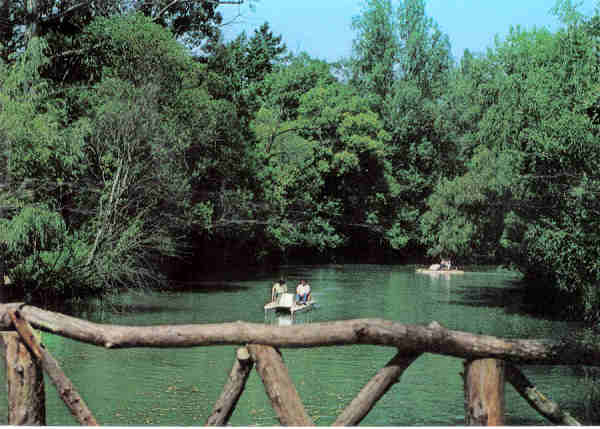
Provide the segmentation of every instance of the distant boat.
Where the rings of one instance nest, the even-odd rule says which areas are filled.
[[[311,309],[316,302],[311,298],[307,303],[303,304],[296,303],[295,298],[295,294],[291,293],[285,293],[280,295],[278,299],[272,302],[270,302],[264,305],[264,310],[272,310],[289,313],[293,315],[295,313]]]
[[[447,270],[439,269],[420,268],[416,270],[417,273],[432,274],[462,274],[466,273],[462,270],[454,269]]]

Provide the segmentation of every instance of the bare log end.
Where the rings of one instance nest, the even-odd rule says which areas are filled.
[[[86,426],[99,426],[98,422],[96,421],[94,417],[90,416],[84,418],[84,422]]]
[[[433,329],[445,329],[440,323],[436,321],[433,321],[428,324],[428,328]]]
[[[360,321],[356,323],[355,323],[353,327],[353,330],[356,340],[360,343],[361,338],[369,338],[372,334],[370,329],[371,327],[368,323],[364,323],[364,321]]]
[[[245,347],[241,347],[237,349],[236,356],[239,361],[246,361],[250,359],[250,354],[247,348]]]

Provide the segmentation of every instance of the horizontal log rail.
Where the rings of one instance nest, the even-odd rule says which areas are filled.
[[[274,326],[254,323],[240,322],[216,324],[197,324],[134,326],[99,324],[21,304],[0,304],[0,329],[13,330],[9,313],[16,309],[35,328],[86,343],[109,348],[152,347],[196,347],[200,346],[262,344],[280,348],[299,348],[363,344],[394,347],[406,352],[423,353],[427,352],[467,359],[495,358],[505,360],[515,364],[558,365],[579,365],[600,366],[600,345],[587,345],[571,342],[529,339],[507,339],[446,329],[436,322],[425,325],[412,325],[380,319],[360,319],[289,326]]]
[[[433,353],[466,359],[465,390],[465,406],[467,424],[502,424],[504,374],[517,391],[543,416],[554,423],[576,425],[580,423],[539,392],[514,365],[519,364],[570,365],[575,364],[600,366],[600,347],[580,344],[576,342],[527,339],[507,339],[447,329],[435,322],[425,325],[412,325],[380,319],[360,319],[289,326],[279,326],[242,322],[215,324],[194,324],[139,326],[99,324],[20,303],[0,304],[0,330],[17,331],[33,357],[51,377],[65,403],[80,423],[91,425],[98,424],[84,402],[56,362],[34,336],[31,327],[83,342],[107,348],[148,347],[172,348],[223,345],[241,345],[223,391],[206,423],[210,425],[226,425],[244,388],[249,374],[254,366],[259,374],[281,425],[308,426],[314,424],[304,408],[286,368],[280,348],[320,347],[365,344],[395,348],[396,355],[373,376],[336,419],[334,425],[358,425],[414,360],[424,353]],[[35,398],[9,399],[9,403],[36,403]],[[12,384],[22,383],[21,379],[6,377],[10,394]],[[491,376],[486,368],[509,368]],[[33,389],[12,389],[25,395],[34,395]],[[33,410],[17,410],[10,415],[23,415]],[[4,351],[8,365],[9,354]],[[492,418],[490,412],[496,413],[497,417]],[[493,380],[487,389],[488,380]]]

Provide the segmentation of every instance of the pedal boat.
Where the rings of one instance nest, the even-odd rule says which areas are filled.
[[[462,270],[454,269],[447,270],[437,269],[438,270],[432,269],[424,268],[420,268],[416,270],[417,273],[430,274],[462,274],[466,273]]]
[[[274,310],[278,312],[283,312],[293,314],[311,309],[316,302],[311,298],[307,303],[303,304],[296,303],[295,298],[295,294],[291,293],[284,293],[275,300],[264,305],[264,310]]]

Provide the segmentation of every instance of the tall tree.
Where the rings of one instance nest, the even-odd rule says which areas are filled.
[[[352,25],[356,35],[353,44],[353,53],[351,61],[352,76],[351,83],[358,88],[368,97],[370,106],[379,113],[391,95],[396,73],[395,68],[397,64],[399,52],[399,43],[397,31],[397,23],[394,19],[394,10],[392,0],[365,0],[362,13],[353,19]]]
[[[442,33],[437,23],[425,14],[425,0],[403,0],[397,10],[397,27],[400,50],[398,60],[399,72],[401,79],[415,81],[425,97],[436,96],[447,80],[447,74],[452,64],[449,38]]]
[[[209,71],[213,73],[214,80],[211,92],[216,98],[224,98],[233,102],[238,106],[244,117],[248,117],[256,107],[255,97],[260,93],[261,83],[267,74],[272,72],[276,67],[284,62],[287,49],[280,36],[275,36],[266,22],[253,32],[255,33],[249,38],[244,32],[230,42],[218,44],[212,47],[213,55],[200,59],[206,62]]]
[[[406,0],[395,3],[390,0],[374,0],[365,2],[364,12],[353,21],[358,34],[354,44],[352,64],[353,76],[351,82],[359,88],[378,114],[391,138],[388,156],[398,185],[393,197],[399,209],[395,213],[396,218],[388,232],[389,241],[395,249],[418,246],[419,236],[416,226],[419,217],[425,210],[424,200],[432,190],[437,179],[451,162],[455,149],[453,143],[437,130],[443,114],[441,96],[445,89],[452,63],[448,38],[442,34],[435,22],[425,14],[425,2],[421,0]]]

